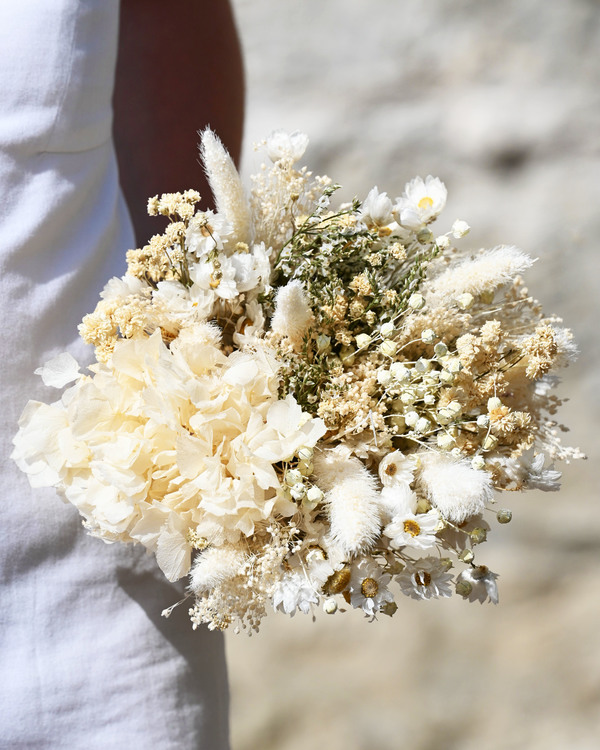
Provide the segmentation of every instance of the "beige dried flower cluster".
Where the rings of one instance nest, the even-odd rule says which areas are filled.
[[[96,350],[97,363],[84,375],[70,355],[60,355],[39,370],[46,385],[67,389],[55,403],[29,402],[21,419],[13,457],[35,486],[52,486],[79,510],[89,533],[109,541],[137,542],[152,551],[169,581],[188,575],[192,627],[257,629],[270,607],[291,615],[321,606],[331,615],[346,603],[372,617],[397,611],[402,594],[420,600],[457,594],[472,601],[498,601],[496,577],[479,557],[494,517],[503,524],[512,518],[509,509],[493,510],[497,491],[559,488],[554,461],[583,457],[579,450],[561,446],[554,417],[561,401],[553,394],[557,371],[577,355],[571,333],[542,311],[521,279],[533,260],[510,245],[472,253],[460,247],[469,225],[457,219],[448,232],[434,235],[431,227],[446,203],[446,188],[436,177],[414,178],[395,201],[374,187],[363,200],[336,207],[331,202],[338,185],[297,166],[309,141],[303,134],[276,131],[263,143],[271,163],[262,167],[248,197],[233,162],[213,132],[204,132],[200,152],[217,210],[199,210],[200,196],[193,190],[150,198],[148,213],[168,218],[167,228],[142,248],[128,251],[126,276],[108,281],[95,311],[84,318],[79,332]]]

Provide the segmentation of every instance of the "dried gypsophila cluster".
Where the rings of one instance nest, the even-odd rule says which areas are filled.
[[[202,135],[201,156],[215,200],[215,211],[196,209],[202,198],[194,190],[151,198],[147,210],[169,220],[166,230],[127,255],[127,275],[108,281],[96,310],[84,318],[79,332],[96,350],[97,363],[84,375],[70,355],[60,355],[39,370],[46,384],[60,388],[74,382],[54,404],[29,402],[21,419],[13,456],[35,486],[53,486],[81,512],[88,532],[105,540],[140,543],[153,552],[169,581],[188,575],[191,625],[256,630],[270,607],[291,615],[321,606],[331,614],[349,604],[371,617],[396,612],[399,594],[422,600],[456,593],[470,600],[498,602],[496,576],[479,560],[479,545],[486,540],[493,514],[501,524],[512,518],[509,509],[493,510],[494,490],[559,489],[554,461],[583,457],[579,450],[561,446],[554,416],[561,402],[553,393],[557,371],[577,355],[571,334],[556,318],[546,317],[521,280],[533,260],[516,248],[503,246],[473,254],[456,246],[470,229],[461,219],[436,237],[431,228],[446,203],[446,188],[436,177],[414,178],[395,201],[374,187],[363,200],[332,207],[336,184],[297,165],[309,141],[304,134],[276,131],[263,143],[271,164],[262,166],[247,195],[232,160],[210,129]]]

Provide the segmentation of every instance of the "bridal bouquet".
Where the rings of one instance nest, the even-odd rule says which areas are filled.
[[[34,486],[52,486],[81,512],[88,532],[106,541],[138,542],[151,551],[170,582],[188,575],[192,626],[257,628],[269,606],[291,615],[320,604],[330,615],[348,604],[371,616],[395,613],[402,595],[420,600],[457,594],[472,601],[498,601],[496,577],[479,556],[494,519],[502,525],[512,519],[509,509],[494,510],[494,490],[559,489],[554,461],[581,457],[579,450],[561,446],[554,416],[560,402],[553,392],[557,371],[577,354],[571,335],[529,295],[521,276],[534,261],[512,245],[474,252],[459,247],[470,226],[458,219],[445,234],[431,230],[446,201],[446,188],[438,178],[414,178],[396,201],[374,187],[364,199],[334,207],[331,200],[339,186],[297,165],[309,142],[304,134],[276,131],[263,143],[268,159],[246,193],[232,160],[216,136],[208,129],[202,136],[201,153],[217,211],[199,209],[200,195],[193,190],[151,198],[148,213],[169,218],[167,228],[142,248],[127,252],[127,275],[109,280],[95,309],[79,326],[82,338],[95,346],[97,362],[84,375],[71,355],[61,354],[38,370],[47,386],[68,387],[53,404],[29,402],[20,421],[13,457]]]

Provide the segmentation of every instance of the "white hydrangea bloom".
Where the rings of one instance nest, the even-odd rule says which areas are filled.
[[[22,416],[20,432],[15,439],[14,458],[35,486],[54,486],[79,509],[90,532],[107,540],[138,541],[157,553],[158,562],[170,579],[186,574],[191,551],[185,533],[205,521],[216,521],[231,542],[253,532],[255,523],[270,517],[281,485],[272,464],[289,457],[302,446],[313,446],[326,430],[322,422],[304,414],[291,396],[284,402],[278,402],[277,362],[267,348],[225,356],[220,349],[218,335],[210,325],[197,325],[183,330],[167,349],[158,331],[148,338],[118,341],[110,364],[93,366],[93,377],[80,378],[55,405],[31,403]]]
[[[50,387],[61,388],[77,379],[81,377],[79,365],[73,356],[67,352],[63,352],[47,362],[41,367],[35,370],[35,374],[40,375],[45,385]]]

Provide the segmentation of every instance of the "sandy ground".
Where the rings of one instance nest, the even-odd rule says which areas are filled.
[[[512,525],[495,529],[486,547],[486,562],[500,574],[500,606],[469,604],[459,600],[425,603],[403,601],[395,618],[368,624],[357,611],[331,617],[269,616],[258,637],[227,636],[232,699],[232,742],[234,750],[293,750],[310,747],[332,750],[448,750],[459,749],[595,750],[600,744],[600,516],[598,509],[599,336],[598,280],[600,268],[600,6],[596,0],[538,0],[495,3],[478,0],[301,0],[233,0],[246,59],[248,101],[244,172],[252,171],[252,143],[278,127],[304,130],[312,138],[306,160],[316,172],[326,173],[345,186],[345,196],[364,195],[373,184],[396,197],[411,176],[433,174],[444,180],[450,190],[443,229],[458,217],[470,222],[473,247],[515,244],[539,259],[527,277],[531,291],[574,330],[583,355],[566,373],[561,391],[572,399],[562,410],[562,420],[572,428],[568,438],[587,452],[590,460],[565,467],[562,493],[513,495],[501,500],[515,512]]]

